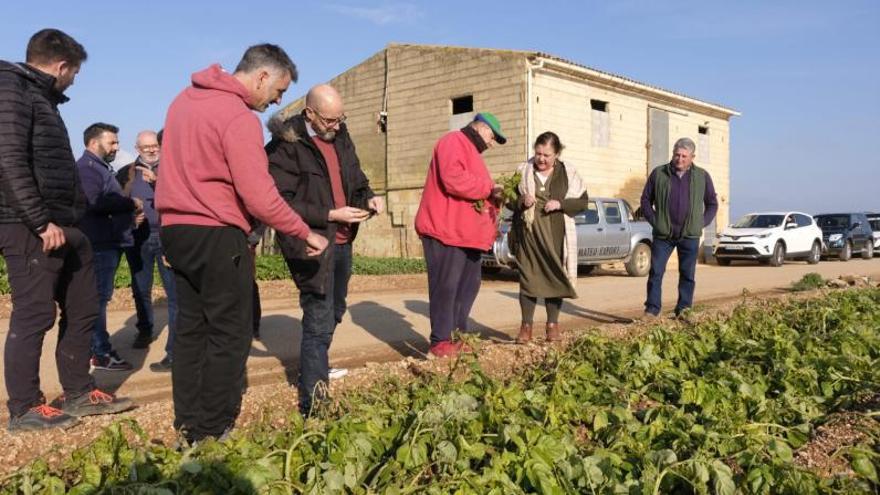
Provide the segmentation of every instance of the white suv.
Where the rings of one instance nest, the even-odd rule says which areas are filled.
[[[719,265],[728,266],[732,260],[756,260],[774,266],[781,266],[786,259],[802,259],[811,264],[819,263],[822,251],[822,232],[810,215],[798,212],[768,212],[764,213],[749,213],[723,231],[717,240],[714,255]]]

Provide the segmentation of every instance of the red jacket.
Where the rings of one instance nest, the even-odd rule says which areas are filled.
[[[268,161],[263,146],[262,126],[259,120],[246,104],[249,92],[239,81],[216,64],[192,75],[192,85],[179,94],[169,108],[164,129],[162,156],[162,172],[159,176],[156,189],[156,205],[162,225],[236,226],[246,233],[251,232],[251,216],[287,235],[305,239],[311,231],[297,213],[292,210],[281,197],[268,171]]]
[[[496,236],[496,208],[487,201],[482,205],[482,213],[475,210],[474,201],[485,200],[491,195],[494,183],[476,146],[461,130],[447,133],[436,143],[419,208],[415,220],[415,227],[418,234],[436,239],[446,245],[483,250],[490,249]]]

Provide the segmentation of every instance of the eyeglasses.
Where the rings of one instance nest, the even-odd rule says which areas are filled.
[[[339,125],[343,123],[347,120],[347,116],[344,114],[336,118],[331,119],[325,117],[320,113],[316,110],[309,107],[306,107],[310,110],[320,118],[324,124],[330,127],[335,127],[333,126]]]
[[[147,151],[154,150],[158,150],[160,149],[160,145],[156,144],[152,144],[150,145],[138,145],[137,148],[141,150],[145,150]]]

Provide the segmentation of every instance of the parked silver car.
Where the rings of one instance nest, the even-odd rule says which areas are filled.
[[[587,209],[575,216],[578,244],[578,267],[581,274],[588,273],[599,264],[623,260],[628,274],[632,276],[646,276],[650,268],[652,233],[651,227],[647,222],[634,220],[631,207],[625,200],[612,198],[596,198],[590,200]],[[516,259],[510,252],[507,242],[507,234],[510,228],[510,214],[508,210],[499,225],[499,232],[491,252],[484,254],[482,260],[484,271],[489,272],[498,271],[503,267],[516,268]]]

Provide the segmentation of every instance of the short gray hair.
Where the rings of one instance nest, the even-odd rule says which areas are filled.
[[[298,78],[298,73],[294,63],[282,48],[276,45],[266,43],[252,46],[247,49],[241,60],[235,70],[235,72],[247,73],[262,68],[272,68],[289,74],[292,82],[297,82]]]
[[[685,137],[677,140],[673,147],[673,151],[680,149],[685,149],[689,151],[691,155],[695,154],[696,145],[692,139]]]

